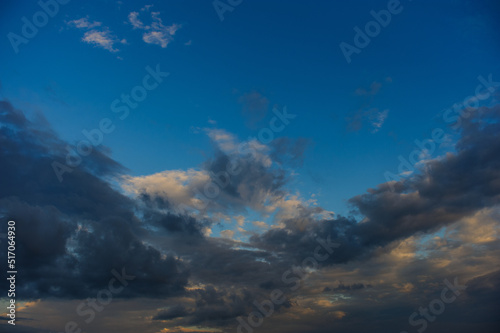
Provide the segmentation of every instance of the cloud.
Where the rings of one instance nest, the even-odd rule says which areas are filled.
[[[266,97],[255,91],[251,91],[253,92],[246,93],[239,97],[238,101],[242,106],[242,115],[246,118],[248,127],[254,128],[258,122],[262,120],[266,116],[269,106],[269,101]]]
[[[357,88],[354,93],[361,101],[361,105],[354,114],[346,117],[347,123],[347,128],[352,131],[360,131],[364,125],[371,127],[371,133],[377,133],[383,125],[388,115],[389,110],[385,109],[381,112],[377,107],[373,107],[375,96],[378,95],[382,87],[382,82],[373,81],[368,89],[362,88]],[[384,80],[387,84],[392,82],[392,78],[388,77]]]
[[[359,88],[356,89],[355,94],[359,96],[373,96],[377,94],[380,90],[382,86],[383,85],[379,82],[375,81],[370,85],[370,87],[369,89]]]
[[[172,36],[176,33],[174,32],[180,27],[178,26],[172,26],[171,28],[167,29],[155,30],[147,32],[143,34],[143,41],[149,44],[154,44],[159,45],[163,48],[166,48],[169,43],[173,40]]]
[[[348,124],[348,128],[353,131],[358,131],[362,129],[363,125],[367,125],[372,128],[371,132],[374,133],[378,132],[382,127],[388,115],[389,111],[388,109],[381,111],[377,108],[372,108],[368,109],[362,109],[358,110],[354,116],[347,118]]]
[[[127,42],[124,39],[120,41],[107,29],[103,30],[93,30],[85,32],[85,33],[82,39],[85,42],[102,48],[107,50],[111,52],[116,52],[120,51],[113,45],[120,43],[124,44]]]
[[[149,195],[152,199],[161,198],[167,202],[175,209],[203,215],[207,213],[221,213],[225,215],[236,214],[240,215],[248,209],[254,210],[263,214],[269,214],[281,209],[285,209],[290,203],[286,197],[287,193],[284,187],[288,180],[289,175],[285,169],[286,160],[278,160],[276,151],[288,155],[290,160],[297,161],[301,156],[304,149],[302,141],[295,142],[279,141],[271,146],[266,146],[253,139],[240,143],[233,134],[221,129],[205,129],[205,132],[212,141],[215,147],[214,157],[207,159],[202,165],[200,169],[184,171],[167,170],[153,175],[134,177],[124,177],[123,186],[128,192],[137,195],[144,193]],[[231,175],[227,172],[228,167],[239,171]],[[295,202],[300,202],[295,197]]]
[[[335,255],[328,259],[325,264],[344,262],[371,256],[377,248],[387,246],[393,242],[421,233],[431,232],[470,216],[480,210],[500,203],[500,156],[496,152],[500,150],[499,124],[492,119],[500,119],[500,105],[492,108],[481,108],[463,124],[462,137],[456,144],[457,153],[429,161],[425,165],[414,177],[390,184],[384,183],[364,194],[353,197],[349,201],[355,212],[363,217],[361,224],[351,218],[339,217],[332,220],[317,221],[313,218],[311,209],[303,209],[303,214],[285,221],[286,227],[282,229],[272,229],[261,235],[255,235],[251,239],[255,246],[273,251],[286,251],[290,253],[311,253],[316,245],[314,235],[330,236],[341,244]],[[391,186],[396,190],[391,192]],[[297,259],[303,259],[299,254]]]
[[[89,16],[67,22],[67,24],[77,28],[84,29],[90,29],[101,26],[103,24],[100,22],[95,21],[91,22],[89,20]]]
[[[366,288],[366,286],[362,283],[355,283],[351,285],[346,285],[343,283],[338,283],[340,284],[336,287],[335,287],[332,289],[328,287],[327,287],[323,290],[326,292],[334,291],[333,292],[343,291],[341,292],[349,291],[353,291],[360,290]]]
[[[273,140],[270,144],[273,149],[271,156],[276,162],[283,164],[296,167],[297,166],[302,166],[303,161],[305,152],[311,145],[311,140],[304,138],[299,138],[293,139],[286,137],[280,137]]]
[[[375,118],[372,122],[372,126],[373,128],[372,133],[374,133],[378,132],[383,125],[388,115],[389,111],[388,109],[384,110],[385,111],[379,112],[376,116],[376,120]]]
[[[175,326],[177,327],[170,328],[166,328],[162,329],[159,333],[212,333],[223,332],[217,329],[206,328],[196,327],[187,327]]]
[[[203,191],[203,187],[210,182],[211,178],[207,171],[191,169],[187,171],[177,170],[169,170],[146,176],[131,177],[126,175],[123,179],[123,188],[130,193],[137,195],[147,195],[152,199],[159,200],[160,197],[164,201],[164,204],[173,209],[184,212],[187,209],[203,210],[203,203],[201,199],[196,197],[196,191]]]
[[[90,22],[88,16],[86,17],[66,22],[68,25],[79,29],[86,30],[82,39],[83,42],[102,48],[110,52],[114,53],[120,50],[114,45],[119,44],[126,44],[126,39],[119,39],[112,33],[108,27],[102,26],[102,22],[95,22],[97,21]]]
[[[350,202],[358,208],[361,213],[367,217],[367,223],[360,224],[360,229],[367,233],[365,243],[379,242],[390,237],[408,236],[416,232],[434,228],[443,224],[448,224],[473,213],[478,210],[488,206],[497,204],[500,198],[500,183],[496,180],[500,175],[498,168],[500,161],[493,152],[500,147],[500,136],[495,132],[500,125],[490,120],[500,118],[500,108],[496,106],[492,108],[483,108],[477,111],[474,118],[470,118],[463,124],[462,137],[456,144],[457,154],[451,154],[426,162],[421,172],[411,179],[393,183],[396,192],[391,192],[389,184],[384,184],[366,194],[353,197]],[[390,204],[397,201],[398,205]],[[489,142],[488,146],[483,144]]]
[[[414,286],[413,284],[408,282],[409,283],[405,283],[393,284],[394,288],[396,288],[399,292],[403,293],[407,293],[411,292],[414,288]]]
[[[251,223],[257,227],[262,228],[266,228],[270,227],[264,222],[262,221],[255,221]]]
[[[20,232],[16,236],[16,258],[23,269],[23,281],[16,293],[18,301],[40,300],[25,310],[30,320],[24,321],[27,332],[33,331],[29,326],[60,329],[81,300],[96,297],[97,292],[108,285],[111,270],[125,268],[127,273],[137,276],[117,297],[123,299],[107,309],[106,322],[118,317],[125,333],[142,329],[148,332],[236,330],[238,316],[245,318],[255,309],[254,301],[263,302],[275,288],[282,290],[286,300],[262,326],[262,332],[320,332],[362,332],[368,323],[371,330],[386,331],[395,327],[407,328],[409,314],[440,296],[445,278],[453,280],[454,276],[467,285],[466,291],[428,329],[443,332],[450,327],[461,333],[479,329],[493,331],[498,328],[500,197],[500,107],[480,108],[464,121],[454,152],[426,162],[408,179],[382,184],[350,199],[353,217],[335,216],[288,189],[291,175],[287,171],[289,158],[277,158],[279,154],[302,156],[303,150],[295,147],[295,140],[286,140],[267,147],[251,140],[239,142],[236,136],[224,130],[205,131],[214,144],[214,155],[196,168],[185,170],[169,170],[151,175],[133,177],[103,149],[97,149],[59,183],[50,164],[55,160],[64,162],[66,144],[41,120],[31,119],[7,101],[0,101],[0,107],[0,219],[15,219]],[[243,172],[232,178],[209,206],[213,215],[184,214],[173,209],[172,204],[185,204],[190,210],[196,208],[197,191],[220,175],[230,161],[237,161]],[[303,260],[314,255],[319,239],[328,240],[341,244],[317,269],[300,269]],[[214,223],[215,214],[232,217],[238,225],[253,221],[256,231],[246,240],[232,240],[236,232]],[[300,278],[300,288],[296,292],[283,280],[283,273],[294,269]],[[122,180],[128,195],[117,189],[107,179]],[[209,237],[207,231],[215,227],[228,237]],[[122,321],[132,316],[152,319],[146,322]],[[103,333],[110,327],[96,324],[92,332]],[[263,216],[262,221],[255,221],[256,211]],[[0,247],[0,255],[6,256],[6,247]],[[1,223],[0,232],[5,232],[6,223]]]
[[[233,153],[237,151],[238,145],[237,138],[233,134],[226,131],[222,129],[205,129],[205,131],[211,140],[218,145],[218,148],[222,151],[226,153]]]
[[[222,237],[228,238],[231,239],[234,237],[234,231],[230,230],[222,230],[220,233]]]
[[[2,147],[0,154],[0,170],[3,185],[0,189],[0,217],[18,221],[17,227],[24,231],[16,236],[16,262],[23,267],[23,284],[17,287],[16,298],[28,300],[49,297],[65,299],[92,297],[108,283],[113,269],[121,271],[124,267],[127,273],[139,277],[117,297],[157,296],[181,293],[187,282],[189,272],[181,261],[170,255],[162,255],[158,250],[144,244],[137,236],[142,233],[138,219],[134,212],[135,203],[115,190],[103,178],[119,176],[125,169],[98,149],[84,159],[81,164],[65,177],[64,182],[59,182],[52,167],[52,162],[65,160],[65,148],[68,144],[57,137],[54,132],[39,123],[29,119],[7,101],[0,101],[0,140]],[[6,256],[6,248],[1,247],[0,254]]]
[[[162,21],[160,17],[160,12],[150,12],[151,16],[151,25],[146,25],[139,19],[140,13],[138,12],[131,12],[128,17],[130,23],[133,27],[135,29],[143,30],[144,32],[142,37],[144,42],[151,44],[159,45],[163,48],[166,48],[171,41],[173,41],[173,37],[177,30],[182,27],[178,24],[173,24],[169,26],[165,26]],[[151,5],[147,5],[140,10],[143,12],[149,12]]]
[[[187,308],[182,305],[177,305],[169,308],[165,310],[162,310],[157,314],[153,317],[153,320],[170,320],[181,317],[184,317],[190,314],[190,312]]]
[[[238,225],[241,226],[243,226],[245,222],[245,217],[241,215],[239,215],[235,217],[235,221],[236,220]]]
[[[144,24],[138,19],[139,13],[137,12],[131,12],[128,17],[130,22],[134,28],[135,29],[142,29],[144,28]]]

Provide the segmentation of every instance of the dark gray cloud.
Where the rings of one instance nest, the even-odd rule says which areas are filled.
[[[213,200],[206,200],[210,208],[214,210],[223,210],[227,212],[243,212],[250,208],[260,211],[264,210],[266,204],[272,204],[275,199],[280,198],[286,193],[284,187],[289,179],[284,169],[280,168],[269,167],[260,160],[254,158],[250,155],[227,154],[217,149],[214,157],[207,160],[203,165],[203,169],[209,173],[213,184],[223,184],[219,186],[221,193]],[[229,176],[227,172],[229,164],[238,172]],[[202,187],[199,192],[203,192]]]
[[[174,321],[177,325],[201,325],[234,329],[237,316],[245,316],[256,309],[252,302],[268,299],[270,291],[277,288],[284,291],[287,302],[277,309],[276,319],[290,312],[308,326],[310,332],[325,332],[334,326],[337,332],[362,331],[368,322],[372,330],[385,331],[407,325],[407,318],[418,304],[427,302],[440,293],[437,276],[432,282],[412,281],[409,297],[382,289],[375,279],[381,270],[372,259],[378,259],[408,237],[432,232],[500,203],[500,137],[499,130],[500,108],[481,108],[464,121],[455,153],[428,162],[424,168],[410,178],[393,183],[394,191],[386,183],[350,199],[354,216],[320,219],[321,208],[298,207],[294,218],[284,221],[284,228],[275,228],[253,236],[246,242],[204,237],[204,228],[213,226],[213,220],[177,215],[169,200],[142,192],[137,201],[121,194],[106,181],[107,177],[122,175],[125,169],[109,157],[104,149],[96,150],[59,183],[50,164],[55,160],[64,161],[66,144],[52,131],[29,119],[4,100],[0,105],[0,178],[0,218],[18,220],[18,264],[23,267],[23,284],[19,286],[19,299],[82,299],[95,296],[97,291],[107,286],[113,268],[137,276],[119,296],[137,301],[140,297],[170,299],[177,296],[182,299],[179,304],[161,308],[150,314],[154,323]],[[212,204],[228,214],[266,206],[263,197],[283,198],[289,177],[282,167],[265,167],[261,160],[217,150],[215,155],[201,166],[215,181],[230,161],[237,162],[242,172],[232,177]],[[349,315],[333,315],[317,305],[310,305],[315,315],[301,315],[297,295],[282,279],[283,273],[312,255],[319,244],[317,240],[340,244],[319,267],[319,273],[359,263],[358,272],[366,279],[331,282],[318,288],[317,294],[326,297],[342,294],[362,301],[346,304],[342,310]],[[497,328],[498,271],[469,280],[464,296],[440,318],[447,327],[437,322],[429,327],[428,332],[455,328],[458,333],[470,330],[475,316],[486,319],[481,329]],[[271,158],[280,165],[301,161],[307,142],[282,139],[271,144]],[[398,274],[414,277],[427,267],[421,262]],[[302,327],[290,327],[285,320],[280,326],[262,326],[263,332],[279,327],[301,332]],[[452,323],[465,311],[471,311],[466,317],[469,326]],[[304,283],[304,295],[311,295],[313,286]],[[383,306],[373,301],[384,295]],[[5,247],[0,253],[5,258]]]
[[[160,311],[158,314],[153,317],[153,320],[170,320],[178,318],[188,316],[191,312],[185,306],[181,305],[176,305],[164,310]]]
[[[386,183],[366,194],[354,197],[350,201],[357,210],[367,218],[366,222],[359,225],[359,233],[363,245],[384,244],[396,239],[435,229],[469,215],[485,207],[492,207],[500,202],[500,139],[498,119],[500,119],[500,106],[492,108],[481,108],[469,119],[465,120],[461,132],[461,138],[456,145],[457,153],[447,155],[443,158],[430,161],[423,170],[410,179],[397,182],[394,186],[396,190],[392,192]]]
[[[370,285],[366,286],[362,283],[355,283],[351,285],[348,284],[346,285],[342,283],[341,283],[336,287],[332,288],[326,287],[324,291],[327,292],[331,291],[335,292],[340,291],[352,291],[359,290],[363,289],[367,287],[371,287]]]
[[[143,231],[139,220],[134,213],[135,203],[115,190],[102,178],[117,175],[125,169],[101,151],[95,151],[84,159],[81,165],[65,176],[64,181],[58,182],[51,164],[55,160],[64,161],[64,143],[49,129],[27,119],[21,111],[17,110],[7,101],[1,101],[0,106],[0,145],[0,175],[2,182],[0,189],[0,216],[4,222],[11,219],[17,221],[17,228],[22,231],[16,236],[17,250],[16,264],[23,268],[23,284],[18,287],[18,299],[31,299],[50,296],[64,298],[83,298],[95,295],[98,290],[106,287],[113,269],[120,271],[124,266],[128,273],[137,276],[136,280],[119,297],[145,296],[156,297],[182,292],[190,272],[178,259],[170,255],[164,256],[157,250],[143,243],[138,237]],[[179,218],[168,214],[161,219],[169,231],[176,231],[174,226]],[[6,247],[1,247],[2,258],[6,256]]]
[[[286,229],[276,229],[250,238],[255,246],[277,252],[294,254],[299,261],[312,252],[317,245],[316,237],[324,238],[328,236],[341,245],[335,253],[324,264],[338,263],[369,256],[377,248],[386,246],[395,241],[420,233],[430,232],[469,216],[486,207],[491,207],[500,203],[500,123],[500,107],[478,109],[474,115],[465,121],[461,132],[462,136],[456,146],[458,153],[428,162],[425,168],[409,179],[393,183],[394,192],[387,182],[364,194],[353,197],[349,201],[353,208],[353,213],[361,216],[363,220],[359,222],[353,218],[338,217],[327,221],[316,221],[310,213],[305,212],[303,217],[287,221]]]

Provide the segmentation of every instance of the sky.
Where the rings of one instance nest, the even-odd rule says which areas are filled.
[[[0,332],[145,332],[149,333],[206,332],[497,332],[500,289],[500,124],[500,45],[497,1],[405,0],[342,1],[186,0],[151,1],[5,0],[0,3],[0,253],[3,261]],[[9,318],[8,250],[9,241],[15,242],[16,282],[16,318]],[[15,239],[10,237],[8,221],[15,221]]]

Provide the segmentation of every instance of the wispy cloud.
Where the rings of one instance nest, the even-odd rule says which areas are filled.
[[[144,28],[144,24],[138,19],[139,13],[137,12],[131,12],[128,17],[131,24],[133,25],[134,29],[142,29]]]
[[[367,109],[361,109],[355,114],[351,117],[347,117],[348,124],[348,128],[353,131],[357,131],[361,130],[363,126],[371,127],[371,133],[377,133],[381,129],[384,123],[388,116],[389,110],[388,108],[380,112],[378,108],[371,108]]]
[[[360,88],[356,89],[355,94],[361,96],[368,96],[372,95],[372,96],[377,94],[382,86],[383,85],[379,82],[374,81],[372,84],[371,84],[369,89]]]
[[[382,87],[382,83],[377,81],[373,81],[370,86],[369,89],[366,89],[361,87],[356,89],[355,94],[359,96],[373,96],[377,95]],[[386,83],[390,83],[392,82],[392,78],[390,77],[386,77],[385,80]]]
[[[90,21],[88,16],[82,18],[66,22],[68,26],[84,30],[87,30],[82,38],[83,42],[90,44],[96,47],[100,47],[113,53],[120,51],[116,46],[116,44],[125,44],[127,40],[123,39],[120,40],[116,35],[114,35],[108,27],[102,25],[102,23],[97,21]]]
[[[82,18],[75,20],[74,20],[67,22],[68,25],[73,26],[77,28],[83,29],[86,28],[91,29],[102,25],[102,23],[100,22],[95,21],[91,22],[89,20],[89,16]]]
[[[143,41],[149,44],[154,44],[159,45],[163,48],[166,48],[171,41],[173,41],[173,37],[177,31],[181,26],[175,23],[169,26],[165,26],[162,21],[160,17],[160,12],[151,12],[151,25],[146,25],[139,19],[140,13],[135,11],[129,14],[128,18],[131,25],[136,29],[144,30],[143,37],[142,35]],[[152,5],[147,5],[141,9],[141,12],[148,12]]]
[[[372,128],[373,126],[372,133],[374,133],[378,132],[383,125],[388,115],[389,111],[390,110],[386,109],[384,111],[377,113],[375,118],[372,122]]]
[[[116,52],[120,51],[115,47],[115,44],[120,43],[125,44],[126,40],[124,39],[120,40],[107,29],[105,30],[92,30],[85,33],[82,39],[85,42],[93,45],[107,50],[111,52]]]
[[[386,77],[383,82],[373,81],[368,88],[359,87],[354,92],[362,104],[355,113],[347,117],[346,118],[348,124],[347,126],[350,131],[357,131],[361,130],[363,126],[371,127],[371,133],[377,133],[382,127],[388,115],[389,109],[385,109],[380,112],[378,107],[373,107],[374,101],[376,97],[380,92],[384,84],[393,82],[391,77]]]

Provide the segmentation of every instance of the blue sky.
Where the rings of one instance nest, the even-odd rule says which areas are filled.
[[[109,118],[115,128],[110,134],[104,134],[100,150],[105,156],[126,168],[111,184],[120,192],[132,197],[141,193],[194,208],[198,203],[186,194],[205,182],[208,170],[215,170],[219,155],[239,156],[234,147],[253,141],[257,148],[254,158],[279,180],[282,171],[287,182],[275,193],[269,187],[262,190],[272,194],[263,201],[259,194],[249,195],[245,204],[231,197],[222,197],[207,215],[192,215],[211,220],[210,235],[245,242],[262,227],[248,222],[265,222],[266,228],[280,227],[291,214],[287,209],[321,207],[324,213],[347,216],[353,214],[361,220],[368,215],[357,197],[387,181],[386,172],[398,174],[399,156],[406,158],[416,147],[414,141],[431,138],[434,128],[445,129],[445,143],[430,155],[421,154],[424,167],[448,153],[455,153],[462,134],[449,128],[441,116],[447,109],[477,94],[480,77],[500,79],[498,5],[493,1],[400,1],[398,14],[391,14],[391,21],[348,61],[339,46],[342,42],[355,45],[355,27],[361,28],[374,19],[370,11],[386,11],[392,1],[244,1],[219,14],[212,1],[71,1],[58,5],[57,13],[41,26],[35,36],[18,45],[12,43],[12,33],[22,37],[25,16],[31,23],[34,14],[42,10],[37,2],[5,0],[0,6],[0,48],[0,97],[24,112],[42,128],[46,126],[71,147],[86,139],[82,131],[98,128],[102,119]],[[142,84],[148,68],[170,73],[122,120],[110,105]],[[294,116],[270,144],[254,140],[285,109]],[[492,107],[498,103],[498,94],[493,94],[478,105]],[[435,234],[430,235],[421,242],[428,242]],[[88,160],[101,158],[94,153]],[[156,242],[152,235],[145,242]],[[64,154],[57,160],[64,163]]]
[[[306,192],[321,193],[320,202],[335,211],[347,214],[344,200],[384,181],[383,173],[397,168],[399,154],[406,155],[414,149],[413,140],[430,136],[436,114],[472,94],[478,82],[477,76],[498,72],[497,52],[499,46],[495,30],[499,26],[486,9],[488,5],[464,1],[435,3],[431,12],[424,2],[401,2],[402,12],[392,17],[390,22],[348,65],[339,47],[341,41],[353,44],[355,26],[362,27],[373,19],[369,11],[386,9],[387,1],[358,1],[355,6],[333,2],[322,2],[312,5],[292,1],[286,4],[262,1],[244,2],[225,14],[222,23],[210,1],[186,6],[183,1],[157,2],[148,11],[139,3],[103,1],[97,6],[93,3],[70,2],[61,6],[60,11],[29,43],[20,45],[18,54],[13,53],[8,39],[2,39],[2,57],[9,65],[1,68],[3,94],[24,105],[36,104],[60,135],[69,141],[82,140],[81,130],[95,127],[100,119],[112,115],[109,105],[113,100],[139,83],[145,73],[144,67],[159,64],[162,70],[171,73],[170,77],[147,97],[126,121],[118,122],[116,131],[105,137],[104,144],[112,149],[114,157],[130,170],[132,175],[143,175],[169,169],[187,169],[203,162],[203,152],[209,149],[207,138],[193,132],[192,127],[209,127],[208,119],[217,121],[215,126],[236,134],[241,140],[256,134],[269,117],[273,105],[285,106],[298,118],[283,132],[284,136],[309,138],[313,144],[307,151],[303,166],[298,172],[297,187]],[[151,12],[158,12],[164,26],[180,26],[166,47],[141,41],[141,29],[134,29],[128,17],[131,12],[140,12],[139,18],[149,24]],[[116,53],[82,41],[83,34],[90,29],[77,29],[68,22],[82,18],[101,23],[99,28],[107,29],[119,40],[126,39],[126,44],[115,42]],[[241,96],[254,91],[268,100],[268,110],[261,122],[250,129],[242,113]],[[35,2],[25,2],[22,7],[7,1],[3,5],[11,13],[1,21],[3,30],[20,33],[22,23],[19,18],[40,9]],[[379,131],[373,134],[368,118],[359,129],[349,128],[349,118],[373,108],[388,112]],[[369,90],[374,81],[382,85],[374,96],[357,96],[357,89]]]

